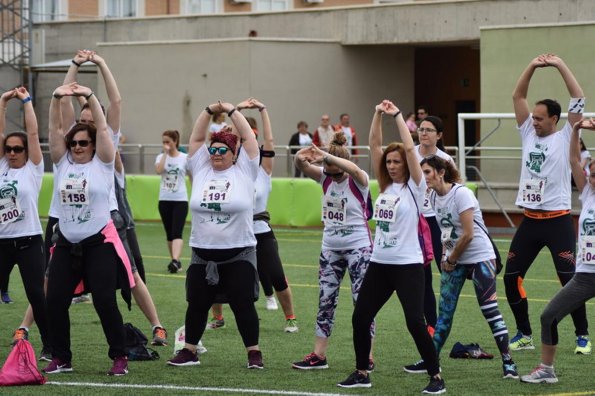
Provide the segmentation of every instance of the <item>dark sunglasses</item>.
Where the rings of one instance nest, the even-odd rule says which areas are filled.
[[[209,154],[212,155],[218,154],[221,155],[225,155],[229,150],[230,152],[230,148],[226,147],[209,147],[208,150]]]
[[[15,154],[19,154],[24,152],[25,151],[25,147],[21,146],[5,146],[4,151],[7,153],[14,152]]]
[[[323,174],[328,177],[334,178],[338,178],[336,179],[343,177],[344,173],[343,171],[335,173],[330,173],[326,171],[323,170]]]
[[[91,142],[91,140],[73,140],[69,142],[69,146],[72,148],[76,147],[78,145],[81,147],[88,147]]]

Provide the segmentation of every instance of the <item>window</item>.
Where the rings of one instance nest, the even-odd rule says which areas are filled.
[[[66,6],[63,4],[62,0],[33,0],[31,14],[33,22],[41,22],[50,21],[61,20],[65,19],[66,14],[65,10]]]
[[[125,18],[139,16],[137,0],[105,0],[105,10],[104,15],[108,18]]]
[[[288,0],[256,0],[256,4],[255,11],[283,11],[289,9],[289,4]]]
[[[183,12],[186,14],[212,14],[220,12],[218,5],[219,4],[218,0],[183,0]]]

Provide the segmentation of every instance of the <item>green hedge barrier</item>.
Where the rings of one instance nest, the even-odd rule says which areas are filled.
[[[273,187],[269,198],[268,209],[271,215],[271,224],[277,225],[297,227],[321,225],[321,207],[322,189],[319,184],[310,179],[302,178],[273,178],[272,183]],[[135,220],[146,220],[159,221],[158,201],[160,177],[156,175],[126,175],[127,194]],[[39,202],[39,210],[40,216],[47,216],[52,193],[53,175],[47,172],[44,176]],[[379,193],[377,180],[371,180],[370,185],[372,197],[374,200]],[[468,187],[477,195],[478,186],[474,183],[466,183]],[[187,179],[187,188],[190,196],[191,186]],[[190,213],[186,219],[190,222]]]

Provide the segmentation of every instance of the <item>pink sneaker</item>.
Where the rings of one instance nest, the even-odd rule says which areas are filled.
[[[109,372],[108,370],[107,375],[112,376],[122,376],[127,374],[128,372],[128,366],[127,364],[128,360],[127,356],[119,356],[121,357],[116,357],[113,361],[113,365]]]
[[[257,350],[251,350],[249,351],[248,352],[248,363],[247,368],[250,369],[262,369],[264,368],[261,351]]]
[[[67,372],[71,372],[73,371],[72,366],[70,362],[64,362],[61,360],[57,358],[53,358],[46,368],[43,369],[43,372],[47,374],[51,374]]]
[[[175,356],[175,357],[167,361],[167,365],[179,366],[183,366],[200,365],[200,361],[199,361],[197,353],[195,353],[186,348],[182,348]]]

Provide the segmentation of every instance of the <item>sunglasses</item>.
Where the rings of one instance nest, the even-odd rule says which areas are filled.
[[[336,179],[343,177],[344,173],[343,171],[335,173],[330,173],[326,171],[323,170],[323,174],[328,177],[334,178],[338,178]]]
[[[16,154],[24,153],[25,147],[21,146],[5,146],[4,151],[7,153],[13,152]]]
[[[69,146],[72,148],[76,147],[77,145],[81,147],[88,147],[91,142],[91,140],[73,140],[69,142]]]
[[[230,148],[226,147],[210,147],[209,146],[208,151],[210,155],[214,155],[218,154],[221,155],[225,155],[229,150],[230,152]]]

